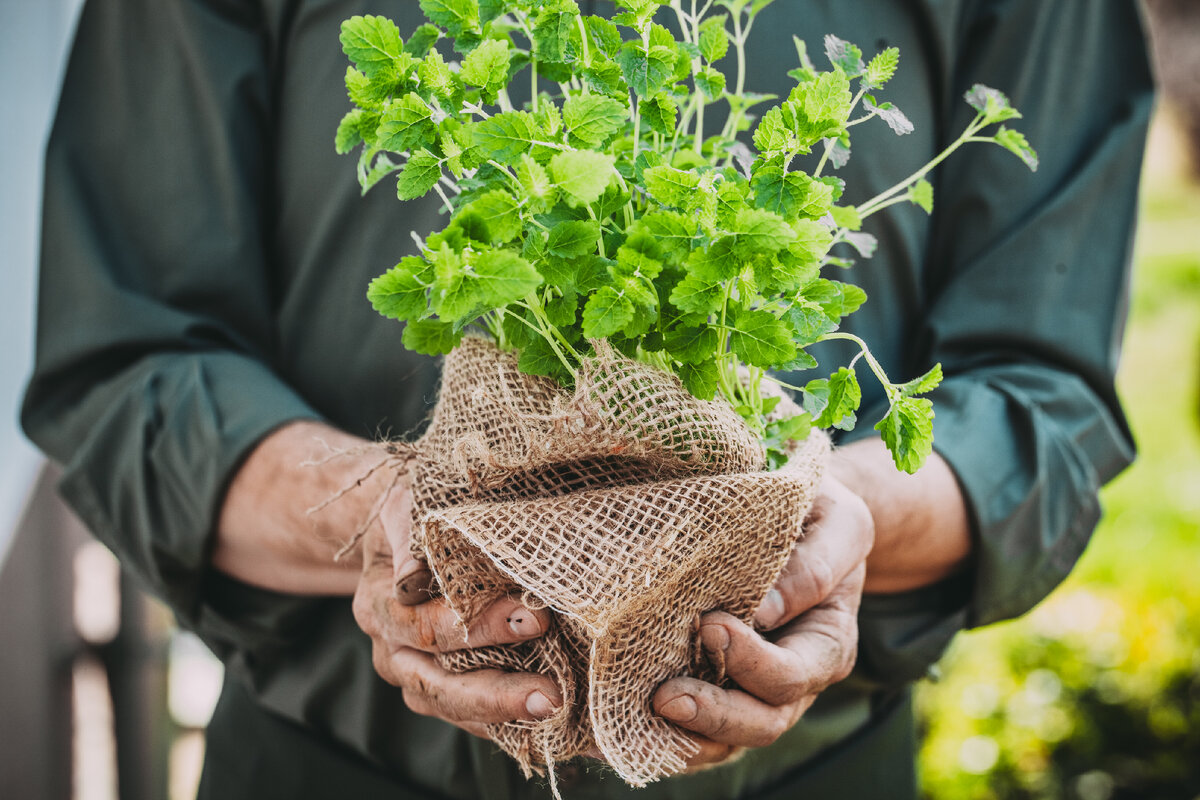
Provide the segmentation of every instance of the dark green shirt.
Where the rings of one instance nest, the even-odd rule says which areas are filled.
[[[494,798],[543,796],[544,785],[523,782],[507,759],[446,723],[412,714],[372,670],[369,642],[353,623],[348,600],[287,597],[251,589],[213,572],[206,564],[223,490],[242,458],[267,432],[295,418],[324,418],[354,434],[402,433],[418,427],[435,397],[437,364],[400,348],[400,326],[377,317],[363,298],[366,282],[415,248],[408,231],[426,233],[442,225],[434,202],[399,203],[385,184],[361,199],[351,159],[333,154],[333,130],[346,109],[338,24],[353,13],[393,16],[406,35],[422,20],[415,0],[103,0],[84,9],[48,154],[37,363],[22,416],[28,435],[66,468],[61,491],[101,540],[223,658],[246,703],[293,724],[311,746],[366,760],[419,795]],[[961,96],[976,81],[1004,90],[1026,117],[1015,124],[1042,155],[1036,175],[999,147],[978,145],[951,158],[933,175],[937,205],[932,217],[905,205],[869,221],[881,252],[848,273],[870,296],[846,327],[867,339],[893,378],[913,377],[940,360],[948,377],[935,396],[937,449],[954,468],[969,504],[977,547],[972,570],[963,580],[900,596],[865,598],[859,666],[851,680],[830,691],[783,740],[723,769],[653,785],[642,797],[728,798],[771,786],[830,746],[854,764],[857,739],[876,724],[884,700],[924,673],[958,629],[1023,614],[1059,583],[1078,558],[1099,516],[1097,489],[1131,461],[1133,447],[1113,389],[1141,155],[1152,96],[1140,21],[1132,0],[779,0],[762,14],[753,33],[747,89],[786,95],[798,35],[818,58],[826,32],[857,43],[869,54],[892,44],[902,48],[901,70],[884,94],[912,117],[917,132],[899,139],[878,122],[855,129],[854,153],[844,170],[850,202],[860,202],[913,172],[963,129],[973,113]],[[254,743],[247,733],[243,752],[267,775],[296,769],[304,754]],[[588,775],[569,797],[612,797],[626,792],[618,780]],[[870,435],[884,398],[864,374],[864,408],[857,436]],[[850,351],[832,345],[816,352],[826,371],[849,360]]]

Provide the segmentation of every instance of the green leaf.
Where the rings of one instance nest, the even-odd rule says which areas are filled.
[[[510,164],[518,160],[520,156],[531,150],[536,139],[534,121],[531,115],[521,110],[497,114],[485,120],[476,123],[473,135],[474,144],[484,159],[491,159],[503,164]]]
[[[672,136],[675,132],[678,114],[677,102],[671,94],[663,91],[650,98],[643,100],[639,107],[642,119],[652,130],[665,136]]]
[[[821,74],[816,81],[804,85],[811,88],[804,96],[804,111],[810,126],[823,131],[818,138],[824,138],[840,133],[849,117],[852,99],[847,76],[839,71]]]
[[[753,139],[755,145],[762,153],[770,153],[797,149],[798,145],[796,138],[785,122],[781,108],[777,106],[772,108],[765,114],[754,132]]]
[[[363,73],[349,65],[345,75],[345,84],[350,101],[363,109],[376,110],[382,108],[384,101],[390,96],[392,86],[374,82]]]
[[[855,206],[835,206],[830,209],[831,215],[838,226],[853,231],[861,230],[862,225],[862,220]]]
[[[577,313],[579,305],[579,297],[576,292],[563,290],[558,296],[553,297],[546,302],[545,307],[546,316],[550,323],[561,329],[574,326],[577,322]]]
[[[1021,114],[1011,104],[1008,98],[1004,93],[981,84],[976,84],[964,95],[965,101],[983,115],[983,122],[988,125],[1017,118],[1021,118]]]
[[[611,336],[619,332],[634,319],[634,304],[625,294],[610,286],[602,288],[589,298],[584,308],[582,326],[584,335],[588,338],[601,338]]]
[[[926,393],[936,388],[942,382],[943,374],[940,362],[923,375],[896,387],[903,396],[912,396]]]
[[[495,189],[482,194],[460,209],[459,214],[463,215],[472,214],[476,215],[486,228],[489,241],[493,243],[506,243],[512,241],[521,233],[522,223],[519,212],[521,206],[512,195],[503,190]]]
[[[724,74],[711,67],[705,67],[695,73],[694,79],[697,86],[710,101],[718,99],[723,95],[726,85],[726,78]]]
[[[688,273],[707,283],[714,284],[733,279],[743,270],[743,264],[735,255],[736,236],[724,236],[707,247],[693,250],[686,258]]]
[[[508,73],[511,57],[507,40],[501,39],[487,39],[466,56],[459,75],[466,84],[480,87],[486,96],[493,97],[497,91],[508,83]]]
[[[335,150],[339,155],[348,153],[364,141],[361,131],[360,125],[365,112],[360,109],[354,109],[344,115],[337,128],[335,136]]]
[[[994,137],[995,142],[1018,156],[1032,172],[1037,170],[1039,161],[1037,153],[1029,144],[1024,135],[1017,131],[1002,126],[997,132]]]
[[[558,224],[551,229],[547,245],[548,251],[557,256],[568,259],[589,254],[596,251],[600,234],[598,224],[593,221],[566,221]]]
[[[468,277],[476,283],[478,295],[483,304],[492,308],[501,308],[526,296],[538,288],[542,282],[542,276],[524,259],[511,250],[499,249],[480,253],[471,265]]]
[[[697,364],[707,360],[712,360],[716,354],[720,338],[717,329],[707,325],[697,327],[685,326],[672,328],[664,334],[664,347],[677,361],[687,364]]]
[[[855,413],[861,402],[861,389],[854,371],[842,367],[828,379],[829,398],[828,403],[816,423],[820,427],[836,427],[843,430],[852,430],[857,421]]]
[[[695,171],[687,171],[664,165],[649,168],[643,171],[643,178],[648,192],[659,204],[680,208],[687,208],[694,201],[694,194],[700,183],[700,177]]]
[[[551,160],[549,166],[550,173],[561,191],[567,196],[568,203],[573,206],[592,204],[599,199],[615,173],[613,167],[616,159],[611,154],[584,150],[557,153]]]
[[[357,168],[359,182],[364,194],[384,177],[400,169],[402,165],[396,164],[384,153],[380,153],[373,148],[365,148],[361,154]]]
[[[666,261],[673,263],[679,263],[691,253],[696,236],[696,222],[677,212],[658,210],[645,214],[628,230],[631,236],[642,232],[652,237],[658,244]]]
[[[437,50],[431,50],[422,60],[418,66],[417,71],[422,91],[447,100],[460,92],[461,87],[455,74]]]
[[[476,0],[420,0],[419,4],[422,10],[430,21],[445,28],[451,37],[459,38],[464,32],[478,31],[480,21],[479,10]]]
[[[720,282],[709,280],[694,274],[689,274],[673,288],[670,294],[670,302],[681,311],[706,316],[721,309],[723,298],[723,289]]]
[[[562,109],[563,123],[570,136],[570,143],[576,147],[596,147],[623,128],[628,118],[628,111],[625,104],[611,98],[593,94],[569,97],[564,103]]]
[[[702,400],[711,400],[715,397],[720,381],[720,374],[718,365],[712,359],[695,364],[685,363],[678,369],[678,374],[686,389],[694,396]]]
[[[891,47],[882,51],[873,57],[867,66],[866,74],[864,78],[864,85],[870,88],[882,88],[894,75],[898,66],[900,54],[898,48]]]
[[[790,332],[787,326],[768,312],[760,310],[742,310],[732,315],[730,342],[730,349],[747,365],[768,368],[788,362],[795,356],[796,349],[792,342]]]
[[[418,353],[431,356],[448,354],[460,343],[462,336],[461,331],[456,331],[453,324],[437,320],[414,320],[406,323],[401,340],[403,345],[408,349]]]
[[[594,61],[591,66],[582,70],[582,75],[588,88],[599,93],[624,98],[628,96],[628,89],[626,85],[620,67],[613,61]]]
[[[909,190],[908,195],[908,199],[921,208],[928,214],[932,213],[934,201],[934,192],[932,184],[925,179],[921,179],[914,184]]]
[[[813,182],[808,176],[797,172],[784,173],[781,167],[773,166],[762,166],[754,174],[751,183],[755,204],[761,208],[788,218],[795,217],[799,212],[808,193],[808,185]]]
[[[431,267],[422,257],[408,256],[387,272],[377,277],[369,284],[367,296],[373,308],[382,316],[400,320],[417,320],[425,314],[428,304],[427,298],[428,286],[426,282],[430,277]]]
[[[788,246],[788,251],[796,258],[809,262],[819,262],[828,254],[833,242],[833,235],[826,225],[807,219],[793,221],[792,226],[797,238]]]
[[[777,214],[761,209],[745,208],[737,212],[730,232],[736,236],[734,251],[739,258],[746,259],[759,254],[773,254],[786,247],[797,237],[795,231]]]
[[[539,60],[554,62],[565,62],[570,51],[571,39],[576,30],[576,20],[580,13],[578,7],[573,0],[557,0],[545,5],[539,12],[534,23],[533,34],[535,48],[534,53]]]
[[[628,85],[639,98],[651,97],[659,92],[673,72],[675,61],[675,52],[672,48],[661,46],[653,46],[647,51],[643,49],[640,42],[626,42],[615,58]]]
[[[518,361],[518,367],[524,374],[544,376],[554,378],[561,383],[568,383],[571,375],[550,344],[544,337],[534,334],[526,344],[521,346]]]
[[[800,346],[805,346],[815,343],[823,336],[837,328],[836,320],[828,316],[820,306],[808,300],[798,300],[788,308],[783,317],[792,330],[793,342]]]
[[[607,19],[594,15],[590,15],[585,18],[585,25],[588,32],[591,45],[605,55],[611,58],[616,55],[622,45],[622,38],[617,26]]]
[[[618,248],[616,263],[611,269],[614,276],[623,276],[631,278],[643,278],[651,281],[661,273],[663,266],[661,262],[644,252],[626,244]]]
[[[868,95],[864,100],[864,109],[879,117],[898,135],[906,135],[911,133],[915,130],[915,126],[903,112],[891,102],[887,102],[876,105]]]
[[[915,473],[923,464],[932,451],[934,410],[931,402],[927,398],[900,397],[890,406],[886,416],[875,425],[875,430],[879,431],[898,468],[910,474]]]
[[[381,117],[377,133],[377,147],[397,152],[404,152],[428,139],[433,133],[434,128],[430,119],[432,112],[423,100],[415,93],[409,93],[390,105]]]
[[[343,51],[360,71],[368,77],[373,77],[377,72],[394,66],[399,59],[403,44],[398,27],[390,20],[380,16],[367,15],[350,17],[341,24],[340,39]]]
[[[427,23],[418,27],[412,34],[404,47],[404,51],[417,58],[425,57],[441,35],[441,31],[434,25]]]
[[[429,192],[442,176],[441,163],[438,157],[426,150],[422,150],[411,155],[399,176],[397,186],[397,193],[400,200],[412,200],[423,196]]]
[[[557,189],[551,181],[545,168],[527,154],[522,154],[513,169],[514,174],[521,189],[530,206],[530,210],[536,213],[547,211],[553,206],[557,196]]]
[[[855,45],[832,35],[826,35],[824,40],[826,55],[830,62],[838,69],[845,73],[847,77],[854,78],[865,72],[866,66],[863,61],[861,49]]]
[[[726,15],[722,14],[709,17],[702,22],[700,28],[699,49],[706,62],[711,63],[721,60],[727,54],[730,42],[726,27]]]

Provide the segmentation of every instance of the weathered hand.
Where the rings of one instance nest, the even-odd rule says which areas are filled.
[[[401,688],[406,705],[417,714],[439,717],[475,735],[487,738],[486,724],[549,717],[562,702],[557,687],[549,678],[536,674],[481,670],[463,674],[452,673],[439,666],[434,654],[473,647],[520,642],[541,635],[548,626],[547,612],[529,610],[513,599],[496,601],[464,635],[455,613],[440,598],[409,605],[397,597],[397,576],[413,575],[422,566],[408,554],[408,533],[401,521],[408,519],[407,493],[398,493],[380,517],[386,524],[375,524],[363,539],[363,571],[354,596],[353,609],[357,623],[372,638],[374,668],[386,681]],[[403,544],[394,550],[389,541]]]
[[[767,639],[729,614],[714,611],[702,617],[701,640],[711,656],[724,662],[727,674],[737,687],[725,689],[693,678],[681,677],[664,682],[653,698],[654,709],[665,718],[697,734],[701,749],[690,762],[694,767],[723,760],[736,748],[768,746],[794,725],[823,690],[846,677],[854,665],[857,643],[857,613],[864,585],[865,560],[874,542],[874,521],[863,500],[831,476],[824,481],[808,520],[806,537],[796,545],[783,572],[755,617],[756,626],[768,632]]]

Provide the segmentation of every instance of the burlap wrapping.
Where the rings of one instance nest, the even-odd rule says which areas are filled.
[[[414,502],[413,551],[430,565],[445,599],[467,626],[499,596],[516,595],[557,612],[548,634],[530,643],[444,653],[441,664],[458,672],[491,667],[548,674],[561,685],[564,703],[559,712],[544,721],[491,726],[493,739],[529,772],[597,748],[622,779],[636,786],[682,771],[697,747],[687,734],[652,712],[651,697],[663,680],[687,674],[719,682],[724,677],[703,657],[697,638],[700,614],[718,608],[748,621],[783,567],[812,502],[829,445],[826,435],[814,431],[781,470],[765,473],[762,444],[727,404],[694,399],[672,375],[616,354],[604,346],[581,367],[574,392],[518,371],[515,357],[478,338],[468,338],[446,359],[438,403],[426,434],[404,454]]]

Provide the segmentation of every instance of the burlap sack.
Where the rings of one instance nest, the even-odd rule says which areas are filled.
[[[444,654],[442,665],[457,671],[494,667],[547,674],[560,684],[565,705],[549,720],[491,726],[494,740],[529,772],[596,749],[626,782],[638,786],[681,771],[698,748],[687,734],[652,712],[651,697],[663,680],[687,674],[718,682],[724,677],[702,657],[697,635],[701,613],[720,609],[748,621],[784,565],[813,500],[829,445],[826,435],[814,431],[781,470],[765,473],[762,444],[727,403],[698,401],[671,374],[623,357],[602,345],[580,369],[575,390],[569,393],[551,380],[520,374],[514,357],[482,339],[468,338],[446,359],[438,403],[426,434],[414,445],[398,448],[414,498],[413,552],[429,563],[443,595],[467,626],[499,596],[517,594],[556,613],[548,634],[529,643]]]

